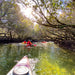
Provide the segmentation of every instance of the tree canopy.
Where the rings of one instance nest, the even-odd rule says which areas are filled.
[[[33,19],[33,22],[36,22],[41,25],[55,28],[65,27],[69,26],[70,27],[75,27],[75,25],[71,23],[65,22],[65,19],[67,21],[72,19],[69,18],[72,18],[72,14],[73,8],[72,1],[70,0],[62,2],[64,1],[62,0],[30,0],[32,1],[28,0],[30,1],[24,0],[20,0],[22,1],[18,0],[18,3],[22,4],[24,7],[28,7],[33,9],[32,15],[33,15],[35,19]]]
[[[0,26],[1,28],[5,28],[7,29],[9,33],[15,34],[19,37],[24,37],[28,36],[33,37],[33,35],[38,36],[36,37],[42,38],[47,37],[47,38],[52,36],[61,37],[65,36],[63,37],[67,38],[65,37],[72,37],[70,38],[75,39],[73,38],[75,35],[74,31],[75,25],[75,16],[73,15],[75,15],[74,11],[75,13],[74,6],[74,1],[70,0],[0,0]],[[39,36],[40,35],[42,36]]]

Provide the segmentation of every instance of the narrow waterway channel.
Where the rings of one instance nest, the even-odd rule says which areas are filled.
[[[36,42],[37,47],[36,45],[36,47],[26,48],[24,44],[17,43],[11,44],[4,44],[0,45],[0,75],[6,75],[10,70],[16,63],[15,61],[20,60],[23,56],[27,55],[29,59],[33,59],[34,62],[37,58],[38,61],[35,65],[34,71],[35,71],[37,75],[75,75],[75,53],[67,50],[64,50],[56,45],[52,42],[43,43],[39,42]]]

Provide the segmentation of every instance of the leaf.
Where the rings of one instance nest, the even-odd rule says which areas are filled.
[[[44,0],[42,0],[41,1],[44,5]]]
[[[35,9],[37,9],[38,6],[36,5],[32,7]]]
[[[53,7],[55,7],[56,3],[53,3]]]

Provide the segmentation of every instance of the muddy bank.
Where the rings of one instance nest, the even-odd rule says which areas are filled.
[[[54,40],[55,44],[57,44],[61,47],[65,49],[72,50],[70,51],[75,51],[75,40],[67,40],[63,39],[65,40],[60,39],[56,39]]]
[[[40,40],[29,38],[24,39],[18,38],[11,38],[13,39],[8,38],[6,39],[0,39],[0,43],[4,43],[2,44],[7,43],[19,43],[25,41],[31,40],[31,42],[37,42],[42,40]]]
[[[0,43],[4,43],[2,44],[7,43],[19,43],[23,41],[22,39],[0,39]]]

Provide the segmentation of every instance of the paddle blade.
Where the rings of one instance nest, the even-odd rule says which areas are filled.
[[[33,45],[36,46],[36,44]]]

